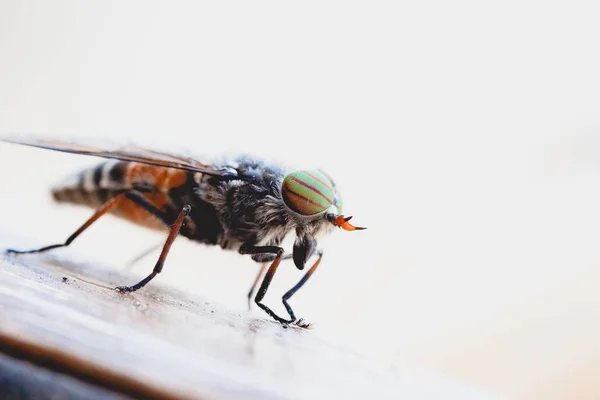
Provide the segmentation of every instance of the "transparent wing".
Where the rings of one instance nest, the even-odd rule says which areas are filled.
[[[203,173],[215,176],[228,176],[232,175],[232,171],[228,169],[218,169],[206,163],[200,162],[192,158],[169,152],[163,152],[147,148],[140,147],[133,145],[118,145],[107,143],[100,144],[95,141],[90,140],[86,141],[81,139],[67,140],[37,137],[33,135],[0,135],[0,141],[63,152],[136,162]]]

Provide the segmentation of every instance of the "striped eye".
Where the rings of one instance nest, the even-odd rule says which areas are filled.
[[[335,200],[335,193],[332,182],[328,177],[318,170],[302,170],[291,173],[285,177],[282,188],[282,194],[285,204],[293,211],[301,215],[310,216],[321,213],[333,205]]]

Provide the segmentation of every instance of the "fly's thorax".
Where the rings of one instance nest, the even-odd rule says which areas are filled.
[[[252,242],[262,245],[277,245],[295,226],[282,205],[279,194],[273,189],[283,178],[269,169],[267,165],[238,163],[234,165],[238,173],[239,179],[216,180],[206,176],[196,180],[195,194],[213,206],[217,213],[223,229],[223,234],[221,239],[222,245],[231,248],[240,243]]]

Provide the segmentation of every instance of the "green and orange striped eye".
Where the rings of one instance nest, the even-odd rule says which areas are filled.
[[[294,212],[304,216],[312,216],[320,214],[327,210],[333,205],[341,204],[341,200],[337,200],[333,182],[324,174],[317,170],[303,170],[290,173],[284,179],[282,187],[282,193],[283,199],[287,207]]]

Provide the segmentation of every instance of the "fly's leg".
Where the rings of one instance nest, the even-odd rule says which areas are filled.
[[[172,226],[169,234],[165,242],[161,253],[151,274],[136,284],[131,286],[121,286],[115,289],[121,292],[133,292],[143,287],[154,278],[157,274],[161,272],[170,249],[182,226],[185,218],[191,211],[191,205],[185,205],[180,212],[176,220]]]
[[[265,271],[266,267],[268,264],[266,263],[262,263],[258,273],[248,293],[247,292],[248,308],[250,311],[252,303],[252,298],[255,292],[256,287],[261,279]],[[292,254],[286,254],[286,255],[282,257],[282,261],[285,260],[292,258]]]
[[[261,279],[263,275],[268,264],[266,263],[262,263],[258,273],[248,293],[247,294],[248,308],[250,311],[252,303],[252,298],[254,294],[256,287]]]
[[[142,259],[154,252],[154,251],[159,249],[163,247],[164,244],[161,240],[161,242],[154,244],[152,247],[148,248],[134,258],[132,259],[126,264],[126,268],[130,268]]]
[[[166,214],[157,208],[145,198],[141,192],[135,190],[120,193],[108,201],[102,206],[76,231],[63,243],[48,246],[33,250],[21,251],[8,248],[7,252],[20,254],[42,252],[56,248],[68,246],[83,232],[101,217],[120,204],[124,197],[133,202],[158,218],[166,224],[170,225],[172,221],[169,221]],[[162,269],[171,246],[179,232],[185,218],[191,210],[191,206],[185,205],[182,209],[173,225],[164,245],[160,256],[151,274],[143,280],[132,286],[117,287],[116,289],[122,292],[131,292],[139,289],[144,286],[158,274]]]
[[[164,213],[155,207],[137,190],[133,190],[119,193],[114,197],[103,204],[100,208],[95,211],[93,215],[62,244],[56,244],[36,249],[28,250],[23,250],[7,249],[6,253],[23,254],[42,252],[53,249],[68,246],[82,233],[101,217],[119,205],[122,200],[126,198],[132,201],[137,205],[142,207],[152,214],[166,223],[169,224]]]
[[[23,250],[7,249],[6,252],[8,253],[21,254],[42,252],[53,249],[68,246],[82,233],[96,221],[116,206],[121,202],[125,193],[123,193],[114,197],[108,201],[97,210],[96,210],[94,214],[62,244],[55,244],[32,250]]]
[[[256,304],[266,312],[270,316],[277,321],[285,326],[295,321],[292,320],[287,320],[278,316],[275,312],[265,305],[261,303],[281,261],[284,252],[283,248],[276,246],[253,246],[249,247],[243,247],[239,250],[241,254],[251,254],[258,257],[252,257],[257,261],[268,261],[274,253],[276,255],[272,262],[263,279],[256,296],[255,299]]]
[[[296,320],[296,318],[292,308],[289,304],[288,301],[308,280],[316,270],[320,263],[322,258],[323,252],[322,250],[317,250],[317,259],[312,266],[296,285],[286,292],[282,298],[282,301],[292,321],[296,321],[297,325],[303,328],[308,328],[312,324],[302,319]]]

